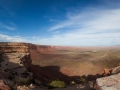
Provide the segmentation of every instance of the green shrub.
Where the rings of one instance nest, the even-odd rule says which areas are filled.
[[[53,80],[55,81],[51,81],[50,85],[49,83],[49,88],[62,88],[66,87],[66,86],[65,82],[57,80]]]

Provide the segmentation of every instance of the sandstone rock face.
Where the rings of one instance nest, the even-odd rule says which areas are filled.
[[[9,86],[5,84],[3,80],[0,80],[0,90],[10,90],[10,87]]]
[[[26,43],[8,43],[4,42],[6,43],[0,43],[0,61],[1,69],[6,72],[9,73],[13,74],[14,76],[14,74],[20,76],[22,75],[20,74],[26,73],[26,69],[28,69],[28,68],[32,63],[32,61],[29,54],[29,50],[28,47],[30,47],[31,49],[35,49],[34,44],[32,48],[32,46],[32,44]]]
[[[118,74],[112,75],[107,77],[99,78],[96,80],[96,84],[95,89],[98,90],[120,90],[120,73]]]
[[[16,81],[18,83],[22,81],[25,79],[27,80],[28,79],[29,80],[29,78],[31,78],[32,75],[32,73],[28,72],[27,70],[31,66],[32,62],[29,52],[30,51],[29,48],[31,48],[31,50],[36,50],[36,48],[35,45],[29,44],[29,43],[0,43],[0,65],[1,66],[0,69],[2,70],[0,71],[0,77],[2,80],[4,80],[4,79],[8,78],[11,76],[14,78],[14,81]],[[1,86],[0,86],[0,90],[10,90],[9,86],[11,86],[11,85],[7,84],[6,82],[8,82],[8,80],[7,81],[5,80],[6,82],[5,82],[7,84],[6,86],[4,85],[3,81],[0,81],[0,84]],[[7,87],[7,85],[10,85]],[[13,83],[12,85],[14,84],[14,82]],[[32,90],[30,89],[30,90]],[[26,79],[27,78],[27,79]],[[11,83],[10,83],[11,84]]]

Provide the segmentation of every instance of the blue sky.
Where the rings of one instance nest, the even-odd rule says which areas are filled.
[[[77,46],[98,46],[103,45],[107,46],[116,45],[120,45],[120,0],[0,0],[0,42],[26,42],[35,44],[50,45],[58,45]]]

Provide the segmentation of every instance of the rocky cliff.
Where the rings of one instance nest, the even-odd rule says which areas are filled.
[[[38,58],[38,61],[41,56],[41,53],[48,53],[54,51],[55,47],[53,46],[52,46],[36,45],[28,43],[21,43],[5,42],[0,42],[0,58],[1,58],[0,60],[1,64],[0,62],[2,70],[6,71],[4,72],[9,72],[14,74],[14,73],[20,76],[24,73],[27,72],[25,71],[31,69],[36,68],[32,66],[32,60],[37,60]]]
[[[0,44],[0,79],[4,81],[5,83],[6,84],[10,86],[12,86],[16,83],[20,83],[24,82],[24,83],[28,81],[32,76],[32,73],[28,72],[27,69],[32,65],[32,61],[30,57],[29,48],[28,49],[29,44],[25,43],[9,43],[3,42],[1,43]],[[2,89],[2,86],[0,86],[0,89]]]
[[[4,67],[4,69],[14,69],[18,71],[18,72],[22,72],[23,70],[23,73],[26,69],[24,68],[27,67],[31,64],[32,64],[32,61],[29,54],[29,50],[28,45],[30,44],[24,43],[11,43],[3,42],[1,43],[0,44],[0,49],[1,55],[2,59],[1,57],[2,62],[1,63],[2,67]],[[20,70],[17,70],[18,69]]]

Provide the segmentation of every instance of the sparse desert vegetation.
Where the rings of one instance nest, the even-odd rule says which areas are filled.
[[[63,81],[58,80],[54,80],[50,82],[49,87],[49,88],[53,88],[51,89],[56,88],[65,88],[66,86],[65,82]]]

